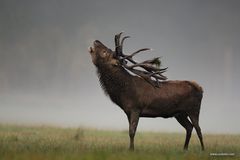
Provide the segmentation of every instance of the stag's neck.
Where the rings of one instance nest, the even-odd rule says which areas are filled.
[[[132,85],[132,75],[131,75],[123,68],[119,66],[112,66],[101,64],[103,65],[97,66],[97,71],[99,78],[100,83],[102,88],[105,92],[106,94],[110,96],[111,100],[118,105],[121,106],[121,101],[120,99],[121,97]]]

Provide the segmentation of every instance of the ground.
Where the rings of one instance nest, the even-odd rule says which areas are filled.
[[[195,134],[193,134],[189,147],[189,151],[182,151],[185,137],[185,133],[179,133],[137,132],[135,143],[135,152],[128,151],[128,146],[129,140],[127,131],[112,131],[82,128],[66,128],[43,126],[21,126],[0,124],[0,159],[7,160],[27,160],[25,159],[38,160],[46,159],[53,160],[100,160],[104,159],[109,160],[126,160],[130,159],[137,160],[148,160],[146,159],[157,160],[182,160],[207,159],[212,160],[229,159],[233,160],[240,159],[240,135],[238,134],[233,135],[227,134],[204,134],[204,137],[206,149],[203,153],[200,148],[200,144]],[[223,152],[225,155],[220,156]]]

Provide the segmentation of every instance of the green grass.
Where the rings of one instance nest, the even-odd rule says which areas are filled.
[[[126,160],[130,159],[137,160],[144,160],[148,159],[155,160],[187,160],[202,159],[200,160],[208,159],[212,160],[214,159],[218,160],[223,159],[240,159],[240,135],[221,135],[205,134],[204,136],[206,151],[202,152],[200,149],[200,144],[195,134],[193,134],[188,151],[187,152],[182,150],[185,137],[185,134],[173,133],[141,132],[137,132],[135,140],[135,151],[133,152],[128,151],[128,146],[129,140],[127,131],[108,131],[91,129],[77,128],[61,128],[41,126],[41,127],[18,126],[12,125],[0,125],[0,159],[6,160],[10,159],[13,160],[40,160],[44,159],[55,160],[53,159],[62,160],[94,160],[92,159],[100,160],[104,159],[109,160]],[[235,156],[210,156],[210,153],[235,153]]]

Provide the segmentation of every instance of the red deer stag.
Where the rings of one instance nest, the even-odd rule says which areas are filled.
[[[192,81],[166,81],[166,77],[161,74],[166,71],[167,67],[162,69],[159,66],[161,61],[157,58],[139,63],[133,60],[133,57],[140,52],[150,50],[149,48],[143,48],[129,55],[124,54],[122,49],[124,40],[130,36],[123,37],[121,40],[121,33],[115,35],[115,51],[113,51],[97,40],[93,42],[93,47],[89,48],[93,64],[96,66],[99,79],[101,86],[105,92],[115,104],[116,104],[126,113],[129,123],[130,150],[134,150],[134,138],[139,119],[139,117],[152,117],[150,118],[161,117],[165,118],[174,117],[186,130],[186,137],[184,147],[187,150],[193,127],[195,128],[200,141],[202,150],[204,150],[203,138],[199,124],[199,116],[203,90],[198,84]]]

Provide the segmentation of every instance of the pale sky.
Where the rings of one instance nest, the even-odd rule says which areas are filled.
[[[132,38],[125,42],[124,52],[130,53],[140,48],[147,47],[153,48],[154,52],[138,55],[137,60],[149,59],[153,57],[162,56],[163,67],[170,67],[165,74],[170,80],[195,80],[204,88],[204,94],[200,116],[200,123],[203,133],[240,133],[240,125],[236,125],[240,122],[240,99],[240,42],[240,0],[234,0],[148,0],[144,1],[114,0],[73,0],[69,1],[61,0],[0,0],[0,123],[43,125],[54,125],[68,127],[86,127],[102,129],[113,129],[128,130],[127,118],[122,110],[111,102],[101,89],[98,80],[95,68],[88,53],[87,48],[92,45],[93,40],[98,39],[111,48],[114,48],[113,38],[116,33],[123,31]],[[150,119],[145,118],[140,120],[138,130],[186,132],[174,118],[166,119],[160,118]]]

